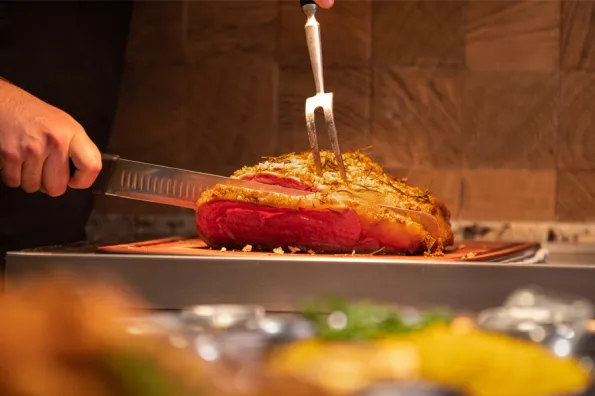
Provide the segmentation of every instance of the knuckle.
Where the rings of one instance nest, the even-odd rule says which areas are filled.
[[[32,142],[25,145],[25,152],[27,157],[40,158],[42,157],[44,153],[44,149],[42,145],[37,142]]]
[[[66,139],[62,136],[50,133],[46,136],[46,138],[47,144],[50,149],[55,150],[62,152],[67,150],[68,148],[68,140]]]
[[[20,151],[12,149],[4,148],[0,148],[0,158],[3,162],[8,163],[18,163],[22,162],[22,156],[20,152]]]
[[[99,174],[102,168],[102,164],[99,162],[93,162],[89,167],[88,172],[94,175],[95,175]]]

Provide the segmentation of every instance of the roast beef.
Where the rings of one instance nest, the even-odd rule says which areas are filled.
[[[306,196],[291,196],[271,194],[224,185],[219,185],[203,193],[198,201],[196,221],[199,236],[212,248],[241,249],[249,244],[254,249],[272,250],[280,247],[287,251],[307,251],[319,253],[367,253],[380,252],[392,254],[439,253],[444,247],[453,243],[453,235],[449,224],[450,212],[432,193],[406,184],[404,180],[396,179],[384,173],[382,167],[360,151],[344,153],[344,160],[348,179],[347,183],[341,180],[333,153],[329,151],[322,151],[323,173],[321,177],[316,174],[311,152],[295,153],[269,158],[257,165],[244,167],[234,173],[232,177],[306,190],[314,193]],[[383,204],[432,214],[438,220],[440,227],[440,238],[435,238],[420,224],[413,219],[377,205]]]

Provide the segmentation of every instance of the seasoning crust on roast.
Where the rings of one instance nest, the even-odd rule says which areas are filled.
[[[246,245],[251,245],[255,248],[270,250],[278,247],[311,250],[318,253],[369,253],[381,251],[390,254],[441,253],[443,248],[453,243],[453,236],[449,221],[450,213],[444,204],[428,191],[407,185],[404,179],[396,179],[386,174],[381,167],[361,151],[352,152],[343,154],[348,180],[347,184],[342,180],[332,151],[321,151],[323,170],[321,177],[316,174],[312,155],[310,151],[267,158],[257,165],[244,167],[234,173],[231,177],[305,190],[314,193],[306,196],[289,196],[250,190],[233,186],[219,185],[203,193],[198,202],[196,222],[199,235],[211,248],[241,248]],[[377,205],[382,204],[431,214],[437,219],[440,226],[440,238],[436,239],[419,223],[413,219]]]

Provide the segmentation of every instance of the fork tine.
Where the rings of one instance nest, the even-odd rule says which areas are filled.
[[[336,160],[340,172],[341,178],[345,181],[347,181],[347,177],[341,151],[338,139],[338,135],[334,118],[333,105],[333,93],[326,93],[325,95],[327,99],[323,108],[324,112],[325,119],[327,126],[329,138]]]
[[[305,111],[306,121],[308,136],[309,141],[315,164],[316,171],[318,175],[322,175],[322,166],[320,154],[318,146],[315,119],[315,112],[316,106],[313,100],[315,98],[308,98],[306,101]]]
[[[318,10],[318,6],[313,0],[301,0],[300,4],[303,11],[307,18],[305,26],[307,44],[316,88],[316,95],[306,99],[306,120],[309,139],[317,171],[320,176],[322,172],[322,167],[317,140],[315,122],[315,110],[319,107],[323,109],[329,137],[334,152],[341,177],[345,181],[347,181],[345,169],[339,145],[333,111],[333,93],[324,93],[324,86],[322,54],[321,43],[320,26],[315,16]]]

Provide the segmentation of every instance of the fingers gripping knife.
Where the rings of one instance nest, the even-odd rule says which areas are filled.
[[[327,125],[330,142],[333,149],[342,179],[346,181],[347,179],[338,139],[333,110],[333,93],[324,93],[324,87],[323,68],[321,44],[320,26],[315,16],[319,6],[312,0],[299,0],[303,13],[308,17],[305,25],[306,37],[316,88],[316,95],[312,97],[307,98],[305,107],[306,123],[310,146],[313,154],[317,173],[322,174],[322,164],[317,140],[315,120],[315,109],[322,108],[324,112],[325,121]]]

